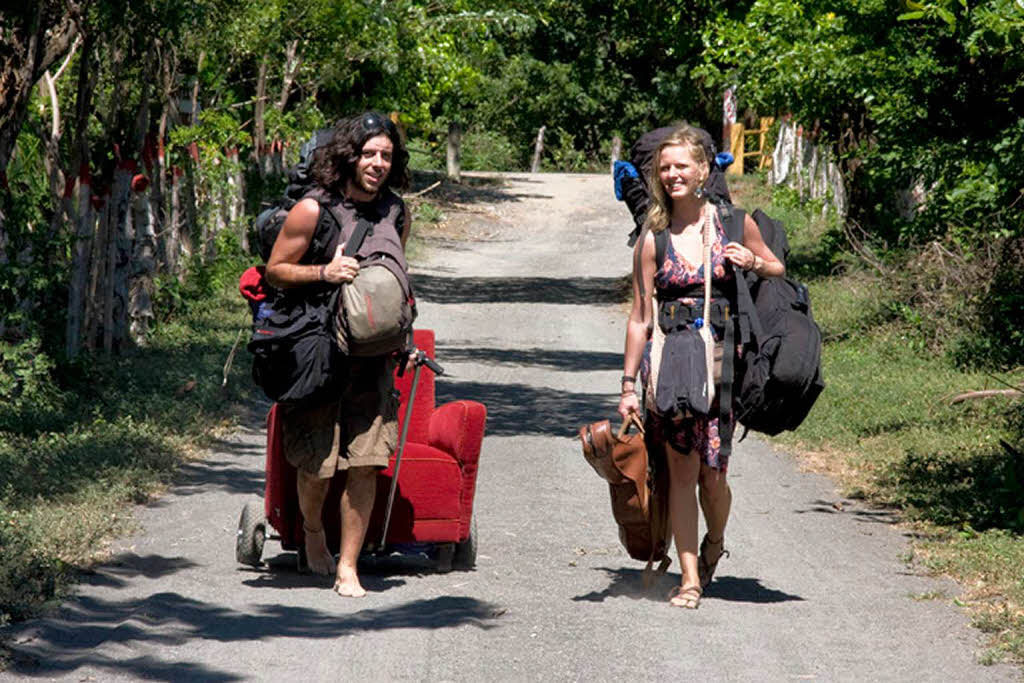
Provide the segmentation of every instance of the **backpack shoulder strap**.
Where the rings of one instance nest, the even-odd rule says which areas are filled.
[[[368,233],[372,230],[372,224],[364,218],[360,217],[357,222],[356,228],[354,232],[348,239],[345,244],[343,255],[353,257],[359,250]],[[344,233],[344,222],[337,213],[335,205],[321,204],[322,209],[326,209],[329,214],[337,225],[339,231]]]
[[[717,207],[719,217],[728,240],[742,245],[744,241],[743,237],[746,212],[742,209],[736,207],[726,202],[721,202]]]
[[[372,228],[371,223],[364,218],[359,218],[356,228],[353,234],[346,243],[343,255],[353,257],[359,250],[368,233]]]
[[[655,246],[656,272],[660,271],[665,261],[670,233],[668,228],[654,233]]]

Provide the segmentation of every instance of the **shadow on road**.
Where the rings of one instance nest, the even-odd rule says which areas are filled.
[[[852,508],[836,502],[819,499],[811,502],[808,507],[795,510],[796,514],[816,513],[852,515],[859,521],[880,523],[892,525],[898,522],[901,515],[895,510],[883,508],[872,509]]]
[[[473,400],[486,404],[488,413],[486,432],[488,436],[502,436],[536,434],[563,437],[576,436],[579,425],[612,416],[615,412],[618,395],[573,393],[554,389],[518,384],[494,384],[475,382],[445,382],[439,379],[436,385],[437,404],[458,400]]]
[[[183,557],[166,557],[158,555],[148,555],[142,556],[131,553],[121,553],[108,563],[104,565],[101,571],[95,571],[87,570],[82,572],[84,582],[94,585],[121,588],[128,584],[129,580],[140,576],[150,579],[162,578],[181,571],[199,567],[197,563]]]
[[[440,185],[428,190],[424,197],[441,204],[500,204],[506,202],[518,202],[528,198],[551,199],[551,194],[527,193],[508,190],[508,182],[514,182],[540,184],[542,182],[522,177],[505,178],[489,176],[476,176],[463,174],[459,183],[449,181],[443,172],[417,170],[412,172],[410,191],[415,192],[426,190],[440,181]]]
[[[414,274],[413,283],[417,297],[425,301],[443,304],[468,303],[541,303],[587,305],[616,304],[626,301],[629,283],[628,278],[608,277],[577,278],[525,277],[444,277],[422,273]]]
[[[645,587],[643,577],[644,571],[639,569],[599,567],[594,570],[604,572],[610,580],[608,587],[600,591],[594,591],[571,598],[577,602],[602,602],[608,598],[617,597],[626,597],[637,600],[650,600],[658,602],[665,600],[670,585],[665,576],[658,577],[651,587]]]
[[[364,632],[411,628],[435,630],[469,625],[484,629],[497,628],[495,621],[504,611],[499,606],[469,597],[455,596],[416,600],[386,608],[372,608],[349,614],[276,604],[258,605],[246,612],[188,598],[168,591],[137,600],[113,601],[84,597],[65,605],[59,625],[43,621],[24,644],[11,648],[9,672],[35,676],[61,676],[85,666],[140,680],[188,680],[227,681],[240,680],[241,675],[178,659],[194,641],[240,642],[278,638],[332,639]],[[129,651],[143,645],[169,647],[167,661],[149,655],[116,659],[93,650],[113,642]]]
[[[670,573],[657,578],[651,587],[644,587],[643,570],[622,568],[615,569],[603,567],[596,570],[606,573],[611,581],[608,587],[601,591],[595,591],[572,598],[573,601],[601,602],[610,597],[624,597],[657,601],[667,601],[670,589],[681,584],[681,575]],[[758,579],[720,576],[704,592],[704,597],[729,601],[756,603],[775,603],[791,601],[803,601],[802,597],[763,586]]]
[[[775,603],[793,601],[804,601],[802,597],[767,587],[761,584],[760,580],[755,578],[744,578],[729,576],[717,576],[705,591],[705,597],[737,602],[760,603]]]
[[[511,349],[449,346],[442,344],[437,347],[437,360],[442,364],[448,361],[457,362],[468,362],[493,365],[532,366],[544,366],[563,371],[571,371],[586,372],[621,369],[623,356],[621,352],[616,353],[589,351],[567,351],[536,348],[526,349]]]
[[[400,577],[408,576],[415,577],[439,572],[437,559],[424,552],[393,552],[388,555],[362,554],[359,559],[359,575],[364,586],[370,593],[378,593],[406,585],[406,581]],[[255,588],[267,588],[284,589],[317,587],[321,586],[330,587],[331,580],[326,577],[298,571],[297,566],[298,553],[283,551],[277,555],[265,557],[261,567],[240,566],[238,571],[252,574],[253,578],[242,581],[244,585]]]

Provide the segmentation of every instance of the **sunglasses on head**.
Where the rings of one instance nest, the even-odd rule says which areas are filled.
[[[360,120],[360,124],[363,130],[368,134],[373,134],[385,130],[390,137],[396,134],[396,129],[394,124],[391,120],[380,115],[374,112],[368,112],[363,114]]]

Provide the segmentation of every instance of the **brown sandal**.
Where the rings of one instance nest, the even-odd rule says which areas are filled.
[[[704,589],[711,583],[719,561],[724,556],[729,556],[729,551],[724,548],[724,534],[720,541],[716,542],[711,541],[706,533],[700,545],[698,560],[698,574],[701,588]],[[719,547],[719,552],[712,562],[708,560],[708,547]]]
[[[697,609],[700,603],[703,590],[698,586],[691,586],[687,587],[679,586],[675,586],[669,594],[669,601],[671,606],[686,609]]]

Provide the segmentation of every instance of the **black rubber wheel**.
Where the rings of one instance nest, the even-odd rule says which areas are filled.
[[[441,543],[436,546],[436,558],[435,565],[437,573],[447,573],[452,571],[455,552],[456,544],[452,543]]]
[[[266,535],[266,528],[267,522],[264,512],[264,505],[262,500],[257,499],[247,502],[243,508],[239,521],[236,539],[236,558],[239,563],[255,567],[260,566]]]
[[[471,521],[470,533],[469,536],[465,541],[456,544],[452,564],[453,568],[460,571],[467,571],[473,569],[475,566],[477,555],[477,540],[478,536],[475,515]]]

